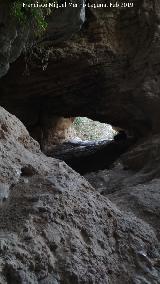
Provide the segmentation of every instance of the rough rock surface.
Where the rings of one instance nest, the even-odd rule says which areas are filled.
[[[5,75],[8,71],[10,66],[10,63],[13,63],[20,55],[23,49],[28,38],[29,32],[27,25],[19,25],[15,22],[13,17],[11,17],[11,14],[9,10],[9,6],[7,5],[6,1],[1,1],[0,6],[0,78]]]
[[[1,196],[0,213],[0,283],[15,284],[35,283],[46,284],[96,283],[129,284],[150,283],[159,284],[160,274],[159,270],[160,258],[157,238],[152,228],[147,224],[133,216],[129,216],[121,212],[105,197],[96,192],[85,179],[76,173],[63,162],[47,157],[40,152],[38,144],[31,138],[21,122],[0,107],[0,146],[1,150],[0,155],[1,164],[0,171],[1,182],[0,189]]]
[[[132,213],[136,216],[144,220],[148,223],[153,227],[158,238],[160,238],[160,192],[159,188],[160,180],[160,171],[159,167],[160,163],[159,159],[160,143],[160,139],[158,135],[153,136],[153,137],[146,139],[140,143],[130,151],[124,154],[116,164],[111,170],[107,170],[91,173],[84,176],[101,194],[105,195],[119,207],[123,211]]]
[[[8,74],[1,79],[0,92],[0,104],[13,113],[31,130],[37,125],[44,131],[53,131],[49,125],[43,123],[49,115],[53,120],[55,116],[65,117],[86,116],[133,132],[139,136],[152,132],[159,132],[160,109],[160,55],[160,4],[157,0],[148,1],[134,0],[134,8],[97,9],[91,8],[86,8],[86,21],[78,33],[77,29],[80,24],[79,10],[75,8],[63,11],[54,11],[49,20],[49,27],[41,43],[37,43],[37,49],[30,51],[26,61],[26,57],[22,55],[12,66]],[[62,18],[68,19],[70,14],[72,19],[74,9],[74,24],[69,21],[67,26],[62,22]],[[54,30],[54,15],[57,23]],[[66,33],[67,38],[63,40]]]
[[[54,118],[52,117],[46,116],[42,123],[43,127],[43,131],[39,124],[37,124],[31,128],[30,129],[30,134],[35,140],[39,141],[40,146],[42,151],[45,153],[49,151],[56,145],[58,145],[75,137],[77,135],[76,134],[72,126],[72,124],[74,120],[74,118],[55,117]]]
[[[39,144],[30,137],[28,132],[21,122],[0,107],[0,283],[5,284],[86,284],[160,284],[160,256],[158,240],[160,236],[159,210],[159,187],[160,179],[159,160],[160,144],[159,135],[151,136],[121,158],[114,168],[86,177],[95,186],[96,190],[82,177],[61,161],[47,157],[40,151]],[[22,50],[28,35],[28,31],[10,21],[5,5],[0,2],[0,78],[0,103],[22,120],[33,135],[39,127],[41,147],[45,146],[49,137],[54,137],[55,127],[55,117],[64,117],[87,116],[127,130],[138,137],[159,132],[160,105],[160,5],[157,0],[147,1],[134,0],[134,9],[86,9],[86,22],[82,27],[81,9],[52,12],[47,31],[42,41],[37,43],[36,48],[31,50],[27,59],[24,54],[16,61]],[[8,73],[5,77],[9,64],[14,61]]]

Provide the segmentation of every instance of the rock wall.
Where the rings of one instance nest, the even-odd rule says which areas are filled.
[[[20,118],[25,124],[29,130],[39,123],[40,119],[43,115],[51,117],[60,116],[68,117],[85,116],[105,122],[123,129],[127,129],[131,133],[140,136],[159,132],[159,109],[160,105],[159,88],[160,84],[159,71],[160,32],[159,25],[160,9],[158,1],[153,0],[149,2],[136,0],[134,2],[134,8],[122,9],[94,9],[90,8],[86,9],[86,22],[81,26],[78,11],[75,15],[73,29],[71,29],[71,22],[66,26],[61,20],[63,14],[67,13],[66,20],[75,8],[60,12],[54,12],[48,20],[49,24],[48,29],[44,37],[34,50],[29,51],[27,62],[27,76],[24,75],[26,66],[25,57],[22,55],[11,67],[7,75],[1,79],[0,90],[0,104]],[[54,30],[53,20],[54,15],[57,22]],[[80,26],[81,30],[77,32]]]
[[[41,42],[37,42],[36,47],[30,50],[27,59],[23,52],[17,61],[28,35],[16,23],[8,25],[9,16],[5,16],[8,10],[3,6],[0,13],[0,77],[0,104],[19,117],[25,124],[30,132],[38,139],[42,146],[53,142],[61,127],[65,128],[69,126],[67,117],[86,116],[97,119],[127,130],[139,138],[145,135],[145,140],[137,141],[137,145],[119,160],[114,168],[97,174],[98,178],[95,182],[96,174],[85,177],[95,186],[96,190],[81,176],[61,161],[47,157],[41,152],[39,144],[31,137],[21,121],[0,106],[0,284],[23,284],[27,283],[44,284],[89,284],[135,284],[148,283],[159,284],[160,275],[159,232],[159,123],[160,78],[159,74],[160,28],[160,6],[158,1],[143,1],[135,0],[133,9],[128,10],[118,9],[95,10],[91,8],[86,10],[86,22],[82,25],[83,20],[79,17],[81,10],[66,10],[64,20],[61,24],[61,13],[55,11],[48,20],[49,24],[48,29]],[[60,124],[56,117],[66,117]],[[74,19],[74,23],[64,24],[70,19]],[[9,64],[15,60],[8,73]],[[54,27],[54,15],[57,23]]]
[[[0,78],[5,75],[6,75],[9,69],[10,65],[10,63],[13,63],[20,55],[26,43],[30,32],[29,29],[28,25],[21,25],[16,23],[14,18],[12,17],[9,9],[9,5],[5,2],[1,0],[0,7]]]
[[[46,153],[48,151],[49,151],[54,148],[55,145],[60,144],[76,136],[76,134],[72,126],[73,120],[74,122],[74,118],[55,117],[47,115],[48,116],[42,116],[37,124],[30,128],[30,133],[33,138],[37,140],[40,144],[41,150]]]
[[[159,216],[160,212],[159,208],[160,196],[159,186],[160,182],[160,163],[159,159],[160,141],[159,135],[156,135],[137,143],[132,149],[123,154],[120,158],[110,170],[99,171],[87,174],[85,177],[102,195],[106,196],[119,207],[123,211],[138,217],[148,223],[153,227],[156,234],[159,239],[160,237],[160,227]]]
[[[0,282],[5,284],[16,283],[40,283],[46,284],[51,283],[58,284],[83,283],[108,284],[151,283],[156,284],[160,282],[158,241],[152,227],[133,216],[121,212],[105,197],[96,192],[85,179],[71,169],[63,162],[47,157],[40,152],[38,144],[30,137],[25,127],[17,118],[0,108],[0,159],[1,163],[0,172],[0,251]]]

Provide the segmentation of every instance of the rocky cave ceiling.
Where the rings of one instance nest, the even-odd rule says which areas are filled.
[[[42,40],[36,42],[34,48],[30,48],[26,51],[24,47],[31,42],[32,27],[18,25],[12,21],[6,3],[0,3],[0,157],[0,283],[71,284],[89,283],[100,284],[135,284],[148,283],[159,284],[160,274],[160,263],[159,244],[160,230],[159,222],[160,208],[159,204],[160,196],[159,188],[160,180],[160,140],[159,136],[160,106],[160,5],[159,0],[134,0],[134,8],[126,10],[122,9],[86,9],[86,23],[79,16],[82,11],[72,9],[54,11],[48,19],[48,28]],[[48,145],[54,131],[58,131],[61,122],[65,129],[75,116],[86,116],[125,129],[139,138],[134,146],[121,155],[126,144],[122,142],[117,161],[111,168],[87,174],[83,177],[58,159],[48,157],[40,151],[39,145],[29,134],[26,127],[34,137],[39,135],[38,141],[44,146]],[[107,149],[98,156],[101,164],[117,158],[115,148]],[[92,162],[93,170],[97,170],[97,155]]]
[[[88,9],[86,15],[86,21],[79,30],[82,23],[79,18],[79,11],[72,9],[61,11],[56,11],[48,18],[49,26],[41,42],[37,42],[34,48],[28,50],[28,54],[23,53],[10,67],[9,73],[1,78],[0,87],[0,104],[23,121],[29,130],[38,125],[47,127],[55,116],[65,117],[86,116],[128,130],[136,135],[141,136],[159,131],[160,112],[158,110],[160,106],[160,82],[159,69],[160,59],[159,55],[160,49],[159,27],[160,21],[160,6],[158,1],[151,1],[149,5],[144,1],[135,0],[133,9],[126,10],[122,9]],[[1,39],[1,55],[5,45],[6,52],[3,56],[5,62],[13,61],[12,55],[14,51],[25,43],[24,37],[25,31],[19,28],[14,27],[14,31],[5,33],[4,41]],[[2,33],[6,32],[9,19],[1,14],[1,20],[3,20]],[[7,50],[6,41],[10,46]]]

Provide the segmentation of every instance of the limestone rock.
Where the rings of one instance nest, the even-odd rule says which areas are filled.
[[[54,121],[55,116],[66,117],[86,116],[126,130],[137,136],[142,136],[159,132],[160,109],[160,72],[160,44],[159,17],[160,11],[159,2],[155,0],[149,2],[134,0],[134,8],[119,9],[103,8],[95,9],[90,7],[86,9],[86,20],[79,32],[80,18],[80,9],[72,8],[66,11],[54,11],[48,20],[48,29],[42,40],[35,45],[38,47],[28,52],[26,69],[26,56],[22,55],[11,67],[7,75],[1,79],[0,90],[0,104],[20,118],[30,132],[39,127],[44,132],[49,131],[51,136],[55,129],[50,129],[50,125],[43,124],[47,116]],[[70,21],[65,25],[61,18],[66,22],[70,14]]]
[[[41,283],[45,284],[52,283],[56,284],[65,283],[89,283],[102,284],[133,283],[138,284],[143,282],[157,284],[160,278],[159,269],[159,255],[157,238],[151,226],[133,216],[128,216],[120,211],[106,198],[97,193],[85,179],[76,173],[63,162],[47,157],[40,152],[38,145],[30,136],[21,122],[0,107],[0,125],[5,134],[0,138],[1,158],[0,176],[4,183],[10,184],[8,196],[0,205],[0,282],[5,284],[10,283]],[[30,164],[36,171],[33,175],[21,176],[21,167]]]
[[[7,3],[1,1],[0,6],[0,78],[5,75],[6,75],[9,69],[10,65],[10,63],[13,63],[20,55],[23,49],[28,38],[29,30],[28,28],[27,30],[27,26],[22,25],[18,25],[11,16],[11,12]]]
[[[138,217],[142,219],[148,223],[153,227],[158,238],[160,237],[160,220],[159,222],[160,208],[159,204],[160,202],[160,193],[159,189],[160,179],[160,169],[159,167],[160,163],[159,159],[160,143],[160,139],[159,135],[154,135],[156,136],[149,137],[140,142],[129,151],[122,155],[113,168],[109,170],[105,170],[88,174],[84,176],[100,193],[106,196],[113,202],[122,210],[129,214],[133,214]]]

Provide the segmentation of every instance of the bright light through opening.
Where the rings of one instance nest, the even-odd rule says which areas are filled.
[[[76,138],[80,140],[86,141],[97,141],[108,140],[112,140],[113,138],[117,133],[112,127],[111,125],[103,123],[97,122],[99,121],[94,121],[86,117],[76,117],[73,124],[73,130],[74,128]]]

